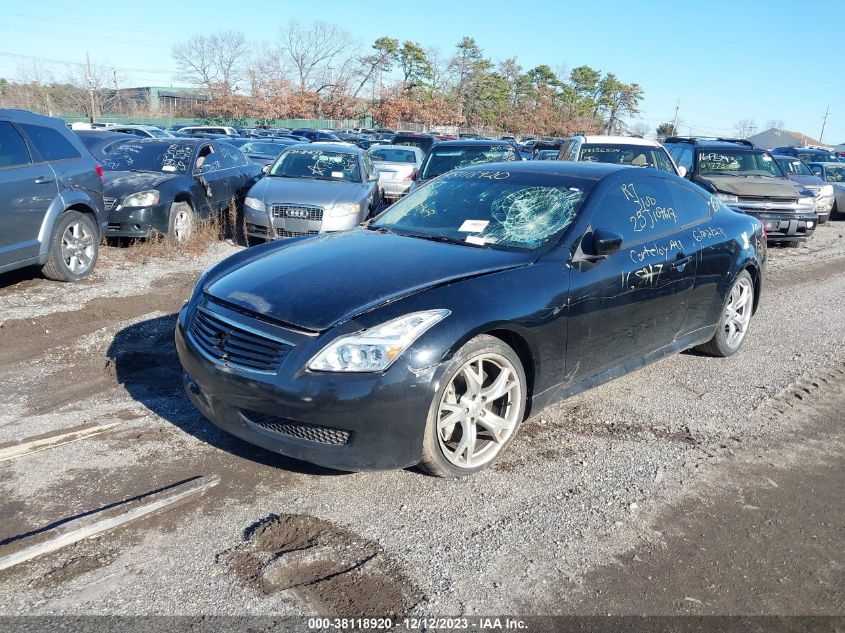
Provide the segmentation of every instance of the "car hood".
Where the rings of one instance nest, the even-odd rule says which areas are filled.
[[[718,176],[714,175],[701,178],[712,184],[718,191],[743,197],[764,197],[795,198],[799,197],[800,186],[784,178],[779,178],[731,176]]]
[[[108,197],[120,198],[119,197],[140,191],[157,188],[162,183],[177,177],[177,174],[172,174],[147,171],[132,172],[128,171],[104,171],[104,194]]]
[[[311,331],[322,331],[386,303],[426,289],[456,280],[529,264],[535,259],[534,253],[502,251],[438,242],[361,229],[292,241],[222,274],[204,288],[210,296],[266,317]]]
[[[249,195],[269,204],[297,202],[295,203],[320,206],[327,208],[335,204],[354,202],[359,202],[364,195],[365,190],[362,184],[358,183],[325,181],[305,178],[284,178],[267,176],[261,179],[252,189]]]
[[[804,186],[818,188],[822,187],[825,183],[821,178],[813,175],[791,175],[787,177],[794,182]]]

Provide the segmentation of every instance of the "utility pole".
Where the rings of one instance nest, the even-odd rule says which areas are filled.
[[[824,115],[823,123],[819,137],[819,141],[822,142],[823,140],[823,136],[826,124],[826,121],[828,117],[829,113],[829,105],[828,105],[825,116]]]
[[[672,125],[672,130],[673,134],[677,134],[677,126],[679,107],[679,99],[676,103],[675,113]]]
[[[94,85],[89,53],[86,50],[87,78],[90,102],[90,122],[93,123],[95,118],[95,106]]]

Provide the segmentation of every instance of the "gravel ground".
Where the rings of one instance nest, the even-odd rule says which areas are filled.
[[[799,453],[800,443],[789,443],[814,424],[814,415],[789,415],[796,391],[809,399],[842,397],[823,386],[844,367],[845,223],[822,225],[811,242],[800,248],[772,248],[763,301],[741,354],[726,360],[683,353],[542,411],[526,422],[507,454],[490,471],[462,481],[431,479],[414,470],[343,475],[278,457],[224,435],[198,416],[180,390],[178,364],[172,347],[174,316],[199,271],[236,248],[222,243],[202,258],[136,262],[126,250],[106,249],[98,276],[79,286],[60,285],[22,273],[0,281],[3,326],[0,330],[0,444],[92,421],[123,420],[112,432],[0,464],[0,542],[59,520],[196,475],[219,474],[222,483],[196,501],[0,573],[0,613],[219,614],[383,613],[408,611],[421,614],[548,613],[597,610],[603,602],[589,597],[593,576],[639,544],[660,542],[661,527],[684,502],[720,494],[712,482],[732,477],[731,465],[751,454],[787,462]],[[804,459],[824,459],[823,451],[803,451]],[[316,535],[302,556],[303,535]],[[732,544],[712,556],[728,556]]]

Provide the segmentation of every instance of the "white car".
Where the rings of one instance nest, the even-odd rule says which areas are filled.
[[[684,177],[687,169],[677,166],[665,148],[655,141],[639,137],[603,135],[579,135],[565,139],[562,143],[559,155],[560,160],[595,162],[628,165],[636,167],[649,167],[675,174]]]

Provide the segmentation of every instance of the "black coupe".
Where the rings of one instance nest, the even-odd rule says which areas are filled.
[[[467,475],[489,466],[513,438],[524,418],[551,403],[693,346],[716,356],[728,356],[740,349],[760,297],[766,254],[765,237],[759,220],[732,210],[694,184],[662,171],[601,164],[534,161],[485,164],[450,172],[403,198],[367,225],[347,232],[302,237],[243,250],[204,273],[178,319],[176,340],[187,392],[200,411],[221,428],[250,442],[296,458],[344,470],[397,468],[416,464],[439,476]]]
[[[105,170],[104,197],[108,217],[107,238],[123,237],[140,238],[156,231],[178,242],[184,241],[190,234],[197,219],[224,212],[234,198],[239,207],[248,189],[262,176],[261,166],[250,161],[241,151],[225,142],[202,139],[133,139],[117,147],[104,156],[101,162]]]

